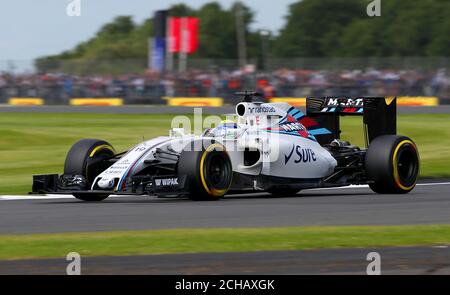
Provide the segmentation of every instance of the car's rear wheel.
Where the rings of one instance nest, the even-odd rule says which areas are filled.
[[[365,166],[370,188],[375,192],[381,194],[403,194],[408,193],[414,189],[416,185],[419,173],[419,168],[420,162],[417,147],[413,141],[407,137],[391,135],[387,135],[376,138],[370,145],[365,158]]]
[[[115,151],[111,144],[105,141],[96,139],[83,139],[73,145],[69,151],[66,158],[64,168],[64,175],[78,175],[84,177],[88,186],[90,186],[98,175],[108,168],[111,164],[105,160],[112,157],[115,155]],[[110,195],[104,194],[96,194],[72,194],[77,198],[84,201],[101,201],[107,198]]]
[[[189,194],[189,199],[200,201],[211,201],[221,199],[228,191],[231,185],[233,173],[231,161],[226,151],[224,146],[218,143],[205,143],[200,145],[194,145],[201,150],[185,151],[182,152],[178,163],[178,174],[186,176],[188,180]]]

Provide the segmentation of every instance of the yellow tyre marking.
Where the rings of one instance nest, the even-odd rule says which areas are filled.
[[[216,197],[220,197],[224,195],[228,190],[229,189],[218,190],[214,189],[210,189],[207,184],[206,181],[204,173],[204,163],[207,155],[216,148],[218,148],[222,150],[224,150],[223,146],[219,144],[214,144],[210,146],[209,146],[203,154],[200,163],[200,176],[202,184],[207,193],[212,196]]]
[[[103,149],[107,149],[111,151],[115,154],[115,149],[108,145],[101,145],[94,148],[94,149],[91,153],[89,157],[92,158],[93,158],[98,151]]]
[[[89,156],[91,158],[93,158],[97,152],[103,149],[107,149],[111,151],[115,154],[116,154],[116,152],[114,148],[109,145],[101,145],[94,148],[94,149]],[[88,166],[86,166],[86,176],[89,175],[88,172]]]
[[[394,180],[398,187],[405,191],[408,191],[412,189],[416,186],[417,178],[413,185],[407,187],[402,184],[399,176],[397,164],[397,160],[398,152],[403,145],[408,144],[412,145],[417,152],[417,148],[414,143],[410,140],[405,140],[401,142],[400,143],[396,148],[393,155],[393,166],[394,176]]]

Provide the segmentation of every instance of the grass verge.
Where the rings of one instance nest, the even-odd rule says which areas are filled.
[[[64,257],[70,252],[79,252],[83,257],[90,256],[115,256],[161,254],[190,253],[225,252],[246,252],[280,250],[295,250],[333,248],[362,248],[396,246],[413,246],[446,245],[450,244],[450,225],[422,225],[418,226],[380,226],[324,227],[292,227],[270,228],[253,228],[193,229],[160,230],[142,231],[77,233],[0,236],[0,260],[19,259],[48,258]]]
[[[61,173],[63,168],[65,157],[72,144],[83,138],[95,138],[107,140],[119,151],[125,150],[145,139],[168,134],[173,115],[112,115],[90,114],[46,114],[6,113],[0,115],[0,194],[25,194],[31,190],[32,174]],[[450,177],[450,115],[399,115],[398,119],[399,133],[411,137],[418,145],[422,160],[421,177],[436,177],[443,178]],[[364,146],[362,131],[362,118],[342,118],[342,138],[360,146]]]

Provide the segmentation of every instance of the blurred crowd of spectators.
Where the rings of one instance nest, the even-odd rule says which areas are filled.
[[[0,102],[4,102],[10,97],[41,97],[52,103],[66,103],[71,97],[122,97],[130,103],[162,103],[161,98],[166,97],[222,97],[233,103],[234,93],[243,89],[255,89],[264,94],[266,99],[274,97],[336,96],[340,95],[355,96],[391,96],[395,95],[414,96],[436,96],[442,98],[450,98],[450,74],[447,69],[433,70],[379,70],[370,68],[365,70],[337,71],[324,71],[280,69],[269,73],[260,73],[246,70],[224,71],[211,71],[191,70],[185,73],[159,73],[149,71],[143,74],[133,74],[113,76],[109,75],[101,75],[81,76],[61,74],[0,74]]]

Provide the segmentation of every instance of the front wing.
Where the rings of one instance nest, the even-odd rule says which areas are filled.
[[[187,176],[183,175],[149,176],[135,176],[131,177],[127,180],[127,184],[124,189],[120,191],[114,190],[91,190],[87,185],[87,183],[83,176],[75,175],[66,175],[50,174],[48,175],[37,175],[33,176],[32,194],[82,194],[86,193],[93,194],[128,195],[180,195],[187,194],[189,190]]]

